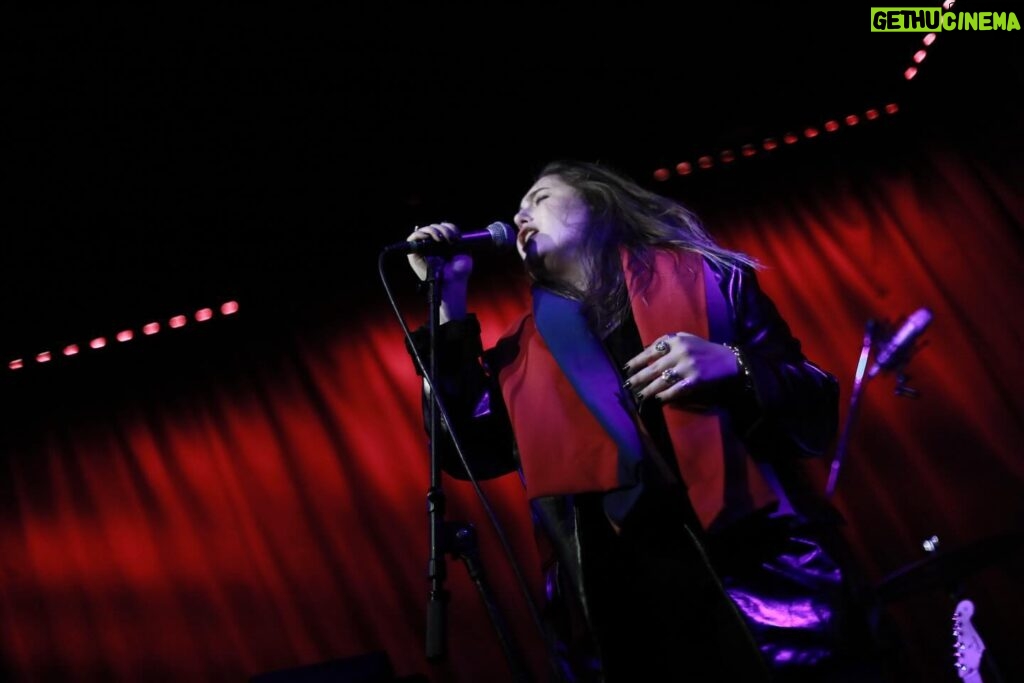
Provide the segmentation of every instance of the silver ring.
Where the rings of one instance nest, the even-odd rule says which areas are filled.
[[[661,376],[666,383],[670,385],[676,384],[680,379],[674,368],[669,368],[664,371]]]
[[[662,355],[664,355],[668,353],[670,349],[668,343],[664,340],[659,340],[654,346],[655,350]]]

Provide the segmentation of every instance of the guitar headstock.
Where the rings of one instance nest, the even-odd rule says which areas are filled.
[[[981,659],[985,646],[970,620],[974,613],[974,604],[969,600],[961,600],[957,605],[953,617],[954,655],[956,663],[956,668],[960,678],[969,683],[983,683],[979,671]]]

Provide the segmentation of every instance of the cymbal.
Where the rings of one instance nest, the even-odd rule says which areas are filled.
[[[977,571],[1009,559],[1024,546],[1024,532],[1012,532],[982,538],[957,549],[939,552],[909,564],[885,576],[876,586],[876,594],[882,601],[892,601],[914,592],[935,589],[952,590],[956,582]]]

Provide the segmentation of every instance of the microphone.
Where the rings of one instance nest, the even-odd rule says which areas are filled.
[[[931,322],[933,316],[931,311],[926,307],[922,307],[911,314],[897,331],[889,340],[878,354],[875,362],[868,373],[868,377],[872,378],[883,370],[888,370],[902,362],[907,352]]]
[[[417,253],[425,256],[450,256],[456,254],[463,254],[490,248],[501,249],[509,247],[514,244],[516,234],[512,227],[504,222],[496,221],[487,226],[486,230],[475,232],[463,233],[456,242],[439,242],[432,239],[425,239],[399,242],[386,246],[384,252],[390,252]]]

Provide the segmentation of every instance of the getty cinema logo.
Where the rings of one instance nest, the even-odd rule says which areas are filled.
[[[1014,12],[956,12],[944,10],[941,6],[929,8],[871,8],[871,32],[933,32],[957,30],[980,31],[1003,30],[1007,31],[1020,30],[1020,25]],[[950,10],[954,3],[948,2]]]

